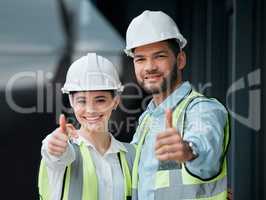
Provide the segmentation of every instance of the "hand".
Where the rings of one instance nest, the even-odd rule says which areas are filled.
[[[52,132],[50,137],[48,139],[48,153],[54,156],[61,156],[66,150],[68,146],[68,142],[69,136],[76,138],[78,137],[76,130],[72,124],[68,124],[67,125],[65,116],[62,114],[61,113],[59,120],[59,128]]]
[[[195,157],[194,156],[191,149],[186,141],[184,141],[177,130],[177,129],[173,128],[172,121],[172,112],[169,108],[165,111],[166,121],[166,130],[158,134],[156,139],[155,146],[155,153],[158,160],[174,160],[178,162],[183,162],[191,160]]]
[[[233,195],[232,190],[231,188],[228,188],[228,194],[227,198],[228,200],[232,200],[233,199]]]

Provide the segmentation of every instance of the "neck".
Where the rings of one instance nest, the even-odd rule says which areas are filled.
[[[163,102],[167,97],[171,95],[173,91],[179,87],[182,83],[182,81],[177,81],[173,86],[165,91],[153,95],[153,99],[156,105],[157,106]]]
[[[107,131],[99,132],[90,131],[83,128],[81,128],[81,133],[80,133],[82,136],[83,137],[91,143],[93,144],[93,145],[100,154],[102,155],[109,149],[111,142],[111,138],[108,132]]]

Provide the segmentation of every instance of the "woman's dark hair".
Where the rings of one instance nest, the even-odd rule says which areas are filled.
[[[99,91],[103,91],[110,92],[110,93],[113,99],[117,94],[118,96],[118,93],[114,90],[97,90]],[[73,95],[78,92],[87,92],[85,91],[72,91],[71,90],[70,95]],[[95,91],[97,91],[96,89]]]

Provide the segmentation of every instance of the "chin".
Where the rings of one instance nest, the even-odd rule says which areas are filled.
[[[145,86],[143,87],[146,92],[150,94],[159,94],[161,90],[161,88],[159,87],[149,87]]]
[[[102,124],[103,123],[98,123],[92,124],[88,123],[90,124],[86,123],[82,123],[84,124],[82,126],[87,130],[91,132],[101,132],[105,129],[104,128]]]

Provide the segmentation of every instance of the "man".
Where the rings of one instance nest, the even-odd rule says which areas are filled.
[[[181,34],[176,24],[169,16],[162,12],[145,11],[140,15],[133,19],[128,28],[126,38],[127,45],[125,50],[126,54],[133,58],[135,72],[138,83],[153,97],[146,110],[141,116],[139,120],[139,125],[135,134],[132,143],[137,144],[137,150],[133,170],[133,199],[144,200],[154,200],[205,199],[221,200],[227,198],[227,182],[226,161],[225,157],[229,141],[229,135],[227,111],[217,100],[207,98],[193,90],[189,82],[184,82],[182,78],[182,72],[186,65],[186,56],[183,50],[186,44],[186,40]]]

